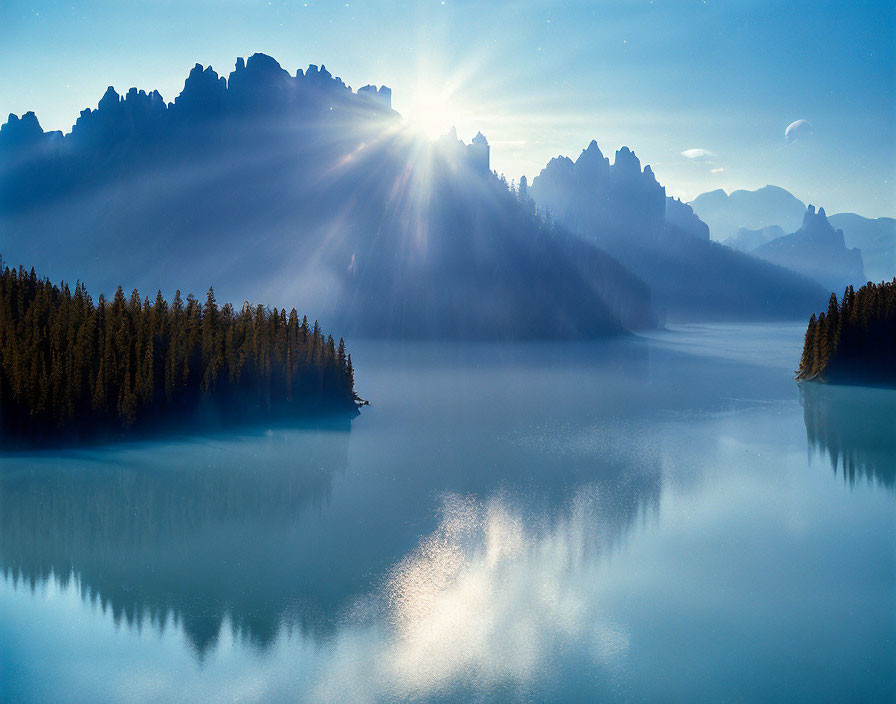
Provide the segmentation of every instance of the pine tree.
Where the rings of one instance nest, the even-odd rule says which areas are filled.
[[[814,355],[815,351],[814,345],[817,323],[816,315],[813,313],[809,321],[804,341],[804,345],[798,373],[798,378],[805,378],[815,366],[815,359]]]
[[[82,283],[55,286],[32,271],[3,268],[0,261],[0,425],[4,433],[54,433],[63,428],[91,428],[122,429],[195,409],[199,400],[218,401],[228,413],[310,406],[330,402],[354,409],[353,369],[342,338],[337,348],[332,335],[324,336],[317,321],[310,331],[305,317],[300,325],[297,312],[245,305],[236,315],[229,304],[218,308],[211,288],[204,307],[190,294],[185,304],[178,290],[170,307],[158,291],[153,303],[134,290],[127,300],[120,286],[109,303],[101,294],[95,307]]]
[[[878,284],[869,283],[855,291],[852,286],[847,287],[839,305],[835,294],[831,296],[827,312],[811,318],[807,329],[800,366],[797,378],[801,380],[842,380],[866,383],[896,385],[896,277],[890,282]]]

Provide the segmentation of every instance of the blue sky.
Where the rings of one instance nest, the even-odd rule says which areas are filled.
[[[172,101],[196,61],[229,74],[236,58],[260,51],[273,55],[289,71],[320,62],[355,88],[370,82],[393,88],[393,106],[432,135],[454,124],[465,141],[481,129],[492,144],[493,166],[511,178],[536,175],[550,157],[563,153],[574,157],[594,138],[607,155],[626,144],[652,166],[669,193],[689,199],[704,191],[779,185],[831,212],[848,210],[871,216],[896,216],[896,4],[891,0],[872,2],[772,2],[768,0],[617,0],[586,2],[480,2],[429,0],[417,2],[246,0],[123,0],[86,3],[0,0],[0,113],[35,110],[45,129],[69,129],[82,108],[95,106],[107,86],[158,89]],[[814,130],[791,144],[783,139],[786,126],[799,118],[810,121]]]

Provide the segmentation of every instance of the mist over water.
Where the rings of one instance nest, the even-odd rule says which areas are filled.
[[[802,394],[792,378],[802,341],[801,325],[686,326],[643,336],[589,343],[471,344],[352,342],[358,392],[374,403],[347,427],[275,427],[75,451],[6,455],[0,458],[0,696],[15,701],[517,701],[890,701],[896,691],[896,619],[892,599],[896,584],[892,425],[894,392],[804,387]],[[855,422],[839,422],[845,407]]]

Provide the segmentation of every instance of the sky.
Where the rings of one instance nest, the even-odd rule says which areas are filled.
[[[853,211],[869,217],[896,216],[896,3],[890,0],[840,2],[745,0],[598,0],[587,2],[469,2],[465,0],[374,1],[270,0],[99,0],[94,2],[0,0],[0,115],[35,110],[44,129],[70,130],[81,109],[95,106],[109,84],[123,94],[130,87],[157,89],[172,102],[195,62],[229,74],[237,57],[263,51],[290,71],[321,63],[355,89],[370,82],[393,89],[393,106],[412,124],[434,137],[454,125],[465,142],[481,129],[492,145],[492,166],[509,179],[534,178],[550,158],[561,154],[575,158],[593,138],[609,158],[625,144],[651,165],[669,194],[689,200],[702,192],[777,185],[830,212]],[[811,124],[794,140],[784,139],[787,126],[801,119]]]

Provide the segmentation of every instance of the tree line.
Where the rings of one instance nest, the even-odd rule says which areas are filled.
[[[179,290],[169,305],[159,290],[154,301],[140,297],[136,288],[127,299],[120,285],[110,302],[101,294],[95,304],[82,283],[55,285],[33,272],[5,267],[0,274],[0,426],[6,436],[117,431],[183,418],[229,420],[283,412],[302,412],[324,408],[356,409],[352,363],[343,340],[337,342],[295,311],[245,304],[238,312],[229,304],[218,307],[211,287],[203,305],[192,294],[183,299]]]
[[[817,316],[813,314],[808,324],[797,379],[896,385],[896,277],[891,282],[869,283],[855,291],[852,286],[847,287],[841,301],[832,293],[827,311]]]

